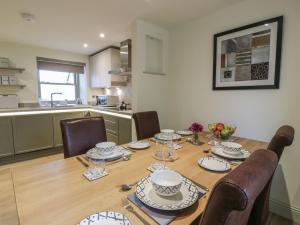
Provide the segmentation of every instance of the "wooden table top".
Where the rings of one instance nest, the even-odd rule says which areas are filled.
[[[0,173],[0,189],[1,189],[0,200],[5,199],[5,203],[1,204],[1,210],[6,207],[11,216],[11,223],[2,223],[6,225],[13,225],[18,224],[14,219],[18,214],[20,225],[39,225],[43,224],[52,225],[74,225],[89,215],[101,211],[109,210],[121,212],[128,217],[133,224],[142,224],[134,215],[124,209],[121,205],[121,199],[135,191],[135,188],[128,192],[124,192],[120,191],[119,185],[126,183],[134,183],[150,173],[147,168],[154,160],[152,156],[155,150],[155,144],[151,141],[151,148],[133,153],[131,160],[118,162],[107,166],[109,175],[98,180],[90,182],[85,179],[82,175],[86,170],[75,157],[43,163],[38,165],[32,165],[14,168],[10,170],[6,170]],[[177,151],[179,159],[173,162],[168,162],[167,167],[176,170],[195,181],[207,187],[211,190],[216,182],[228,173],[217,173],[205,170],[198,166],[197,160],[207,154],[202,151],[211,148],[207,144],[208,139],[203,136],[201,140],[206,143],[200,146],[195,146],[187,142],[184,143],[182,148]],[[210,192],[209,192],[194,205],[180,215],[170,224],[189,224],[203,212]],[[263,142],[239,138],[237,142],[241,143],[245,148],[251,152],[266,147],[267,143]],[[156,224],[153,220],[140,210],[134,206],[135,210],[147,220],[150,224]],[[3,187],[9,194],[10,198],[4,198]],[[0,225],[2,220],[2,214],[0,214]],[[9,207],[4,206],[9,203]],[[11,195],[14,191],[15,196]]]

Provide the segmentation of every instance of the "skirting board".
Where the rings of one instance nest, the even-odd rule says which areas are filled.
[[[297,223],[300,223],[300,209],[289,205],[280,201],[274,199],[270,199],[269,205],[270,207],[270,211],[275,214],[279,215],[293,221]]]

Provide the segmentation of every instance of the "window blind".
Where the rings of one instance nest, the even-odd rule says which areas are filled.
[[[37,68],[40,70],[44,70],[60,72],[64,72],[75,73],[84,74],[85,64],[86,63],[68,61],[62,60],[45,58],[41,57],[37,57]]]

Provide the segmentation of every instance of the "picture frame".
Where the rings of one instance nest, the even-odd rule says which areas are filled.
[[[279,89],[280,83],[280,74],[281,54],[282,42],[283,20],[283,16],[269,19],[219,33],[214,35],[213,71],[213,90],[232,90],[255,89]]]

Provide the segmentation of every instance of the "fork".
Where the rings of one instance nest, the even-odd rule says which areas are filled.
[[[141,216],[135,211],[134,210],[134,209],[130,204],[127,198],[122,198],[122,206],[128,211],[134,214],[142,223],[146,225],[150,225],[150,223],[149,223]]]

